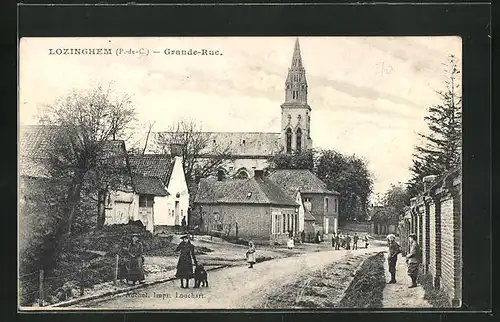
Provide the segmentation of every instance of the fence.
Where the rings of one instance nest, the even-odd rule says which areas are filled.
[[[41,306],[67,300],[76,297],[84,295],[86,289],[90,289],[93,285],[106,282],[112,281],[116,284],[122,277],[125,264],[130,258],[125,248],[124,242],[120,240],[120,244],[115,244],[109,247],[109,251],[85,249],[80,248],[77,255],[72,252],[63,253],[66,259],[61,261],[56,269],[46,271],[42,269],[30,272],[20,274],[18,278],[19,284],[19,296],[22,306],[36,305]],[[100,243],[102,236],[82,238],[85,240],[96,239]],[[82,245],[86,243],[83,240],[76,243]],[[151,244],[151,246],[163,246],[163,244]],[[77,258],[85,258],[80,260]]]
[[[440,289],[447,295],[452,306],[461,306],[462,272],[462,258],[461,254],[462,240],[461,227],[462,223],[461,200],[461,174],[460,169],[456,169],[437,180],[432,177],[426,177],[426,187],[421,195],[412,199],[403,219],[400,223],[399,230],[403,249],[407,253],[409,245],[408,234],[414,233],[422,249],[422,272],[432,277],[434,289]]]

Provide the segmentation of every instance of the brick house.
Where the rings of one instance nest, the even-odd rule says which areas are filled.
[[[272,181],[264,177],[263,171],[256,170],[254,177],[247,179],[223,179],[220,175],[217,180],[213,179],[201,179],[194,204],[194,211],[198,216],[201,231],[208,233],[215,233],[226,236],[248,240],[252,240],[256,243],[265,244],[285,244],[291,231],[298,233],[298,212],[300,205],[283,191]]]
[[[324,234],[329,234],[337,231],[338,223],[339,193],[328,189],[325,183],[321,180],[309,170],[305,169],[279,169],[270,174],[269,179],[274,182],[285,191],[290,190],[299,190],[305,210],[309,212],[315,219],[315,223],[319,230]]]

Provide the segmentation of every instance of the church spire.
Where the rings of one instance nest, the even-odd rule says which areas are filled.
[[[300,48],[299,40],[300,39],[296,38],[294,50],[291,67],[294,68],[302,68],[302,62]]]
[[[287,78],[285,84],[285,103],[292,103],[307,104],[307,82],[305,74],[305,70],[302,63],[301,53],[300,48],[299,40],[297,37],[295,44],[293,53],[291,66],[289,69]]]

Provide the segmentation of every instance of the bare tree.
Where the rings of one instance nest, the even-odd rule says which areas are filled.
[[[210,176],[214,174],[218,168],[231,159],[230,146],[228,142],[221,143],[216,141],[211,133],[206,132],[202,132],[202,128],[193,121],[186,121],[184,120],[172,126],[170,131],[158,133],[156,141],[161,153],[172,153],[171,146],[173,143],[182,145],[182,151],[183,163],[186,180],[190,183],[195,182],[198,178],[202,178]]]
[[[87,92],[75,91],[66,97],[58,100],[43,111],[39,118],[40,124],[50,126],[52,133],[47,149],[46,165],[52,177],[67,182],[61,214],[54,236],[57,250],[63,243],[70,231],[75,218],[75,213],[82,199],[82,194],[102,194],[102,191],[124,184],[122,180],[127,172],[124,159],[115,153],[116,144],[109,144],[111,140],[118,140],[124,136],[129,125],[135,118],[135,113],[128,95],[114,100],[110,86],[106,90],[100,86],[95,89]]]

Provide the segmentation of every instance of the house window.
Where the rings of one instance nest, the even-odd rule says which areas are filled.
[[[151,207],[153,206],[154,196],[150,195],[140,195],[139,198],[139,207]]]
[[[325,198],[325,212],[328,212],[329,210],[329,199],[327,198]]]
[[[291,153],[292,147],[292,132],[290,128],[288,128],[286,132],[286,153]]]
[[[296,149],[299,153],[301,150],[302,136],[302,132],[300,128],[298,130],[297,128],[296,137]]]

